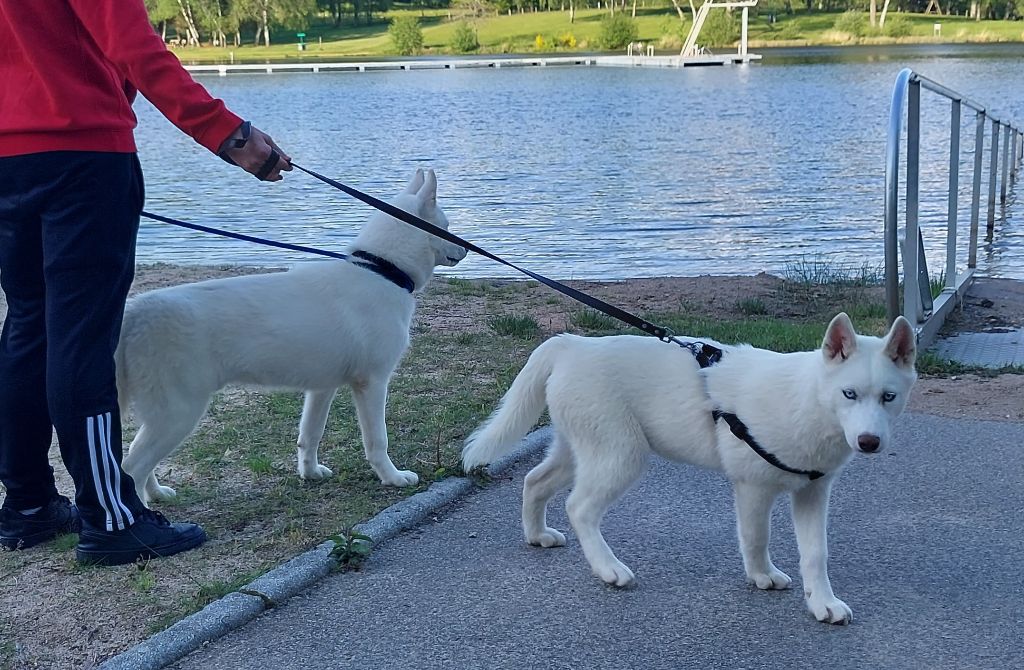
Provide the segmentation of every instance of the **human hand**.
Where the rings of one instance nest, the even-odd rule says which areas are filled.
[[[276,145],[270,136],[245,122],[221,145],[218,155],[228,162],[237,165],[246,171],[265,181],[278,181],[282,179],[281,171],[291,171],[290,157]]]

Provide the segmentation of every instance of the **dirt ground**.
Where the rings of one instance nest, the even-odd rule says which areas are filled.
[[[0,553],[0,668],[85,668],[146,638],[145,612],[125,612],[117,605],[118,593],[125,588],[125,574],[113,571],[85,594],[73,571],[53,565],[53,558],[27,563]],[[779,316],[799,318],[802,314],[792,313],[783,279],[761,273],[756,276],[639,279],[612,283],[571,282],[575,286],[634,312],[684,310],[730,318],[743,318],[742,303],[756,300]],[[909,404],[909,411],[961,418],[1024,422],[1024,375],[1007,374],[993,377],[970,375],[920,378]],[[434,330],[462,332],[485,330],[487,310],[502,300],[504,282],[496,280],[486,298],[472,291],[429,291],[421,300],[416,321]],[[254,268],[153,266],[140,267],[133,292],[143,291],[166,285],[258,271]],[[1004,306],[998,290],[989,297],[965,304],[950,326],[962,330],[982,330],[988,327],[1020,324],[1024,315]],[[566,310],[564,302],[544,286],[530,286],[523,304],[546,332],[557,332],[565,328]],[[62,492],[74,490],[54,451],[54,463]],[[516,310],[515,300],[524,300],[522,292],[509,292],[507,309]],[[6,305],[0,292],[0,320],[6,313]],[[88,601],[87,613],[82,613],[82,601]]]

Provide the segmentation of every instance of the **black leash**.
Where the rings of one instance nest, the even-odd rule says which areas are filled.
[[[385,213],[418,229],[512,268],[578,301],[656,337],[661,341],[674,343],[687,350],[693,355],[700,368],[706,368],[720,361],[723,353],[721,349],[698,341],[684,342],[676,338],[671,329],[654,324],[620,308],[559,282],[514,264],[444,229],[375,197],[292,162],[293,167]],[[280,242],[186,222],[142,211],[141,215],[151,219],[198,231],[285,249],[310,253],[345,260],[347,255],[306,246]],[[812,480],[822,477],[825,473],[790,468],[760,446],[750,434],[746,426],[736,415],[715,410],[712,415],[716,421],[721,417],[728,423],[733,434],[747,444],[762,458],[774,466],[788,472],[807,476]],[[381,275],[411,292],[413,284],[406,274],[389,262],[362,251],[357,251],[352,255],[361,258],[356,263]],[[401,276],[408,280],[408,284],[404,283]]]
[[[346,260],[348,256],[344,254],[306,246],[276,241],[224,230],[187,222],[142,211],[141,216],[165,223],[193,230],[268,246],[325,256],[342,260]]]
[[[281,242],[191,223],[142,211],[141,216],[165,223],[197,231],[274,247],[320,255],[342,260],[348,260],[354,264],[377,273],[410,293],[415,289],[414,282],[409,275],[387,260],[361,250],[354,251],[351,256],[359,260],[351,260],[348,255],[307,246]]]
[[[673,341],[680,344],[670,329],[652,323],[624,310],[557,281],[516,265],[444,229],[377,198],[292,162],[293,167],[409,225],[514,269],[578,301],[654,336],[665,342]]]
[[[777,468],[787,472],[808,477],[811,481],[823,477],[825,473],[813,470],[802,470],[790,467],[784,464],[776,457],[761,446],[750,433],[748,427],[734,414],[713,409],[712,415],[715,421],[722,419],[727,423],[734,436],[747,444],[753,451],[770,464]]]

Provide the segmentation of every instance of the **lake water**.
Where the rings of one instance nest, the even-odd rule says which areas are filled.
[[[272,134],[297,162],[386,199],[400,190],[416,167],[434,167],[439,177],[439,197],[456,233],[529,268],[555,277],[609,279],[665,275],[783,273],[793,264],[816,259],[852,266],[881,267],[885,134],[893,83],[900,69],[907,66],[987,105],[996,113],[1024,123],[1024,45],[764,50],[764,61],[747,66],[672,69],[568,67],[341,73],[204,76],[199,80],[238,113]],[[282,240],[342,250],[371,212],[365,206],[307,176],[293,172],[279,184],[262,184],[206,153],[140,99],[138,139],[147,182],[150,212]],[[287,264],[307,256],[199,234],[144,220],[137,253],[141,262]],[[931,269],[940,271],[944,260],[948,102],[925,92],[923,103],[922,221]],[[1024,278],[1024,200],[1019,186],[1013,190],[994,242],[979,249],[979,269],[987,275]],[[465,277],[514,276],[509,269],[473,255],[450,273]],[[974,116],[965,113],[961,203],[968,203]],[[968,209],[962,205],[961,222],[969,222]]]

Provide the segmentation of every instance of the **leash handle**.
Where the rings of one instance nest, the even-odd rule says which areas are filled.
[[[669,329],[659,326],[626,311],[557,281],[516,265],[458,236],[423,219],[368,194],[292,162],[293,167],[409,225],[514,269],[578,301],[667,342],[672,341],[673,334]]]

